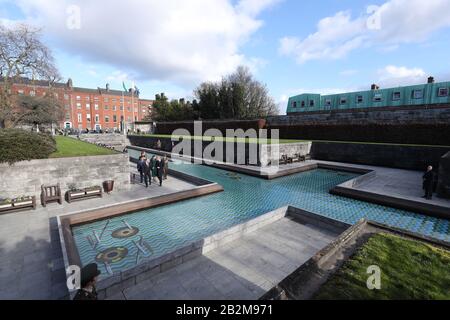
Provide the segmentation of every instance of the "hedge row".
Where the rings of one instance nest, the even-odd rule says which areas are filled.
[[[332,141],[351,141],[364,142],[387,143],[412,144],[429,145],[443,145],[450,146],[450,124],[422,124],[418,123],[405,125],[379,124],[353,125],[300,125],[272,126],[267,129],[279,129],[279,134],[281,139],[327,140]]]
[[[33,132],[17,129],[2,129],[0,132],[0,163],[7,163],[12,164],[20,161],[36,159],[47,159],[52,153],[56,151],[56,143],[53,137],[47,134]]]

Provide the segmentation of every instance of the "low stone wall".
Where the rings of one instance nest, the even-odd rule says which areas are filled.
[[[295,154],[306,155],[310,154],[312,145],[311,142],[300,142],[298,143],[294,143],[274,145],[258,145],[254,148],[257,152],[257,156],[256,160],[258,165],[265,166],[269,163],[280,159],[281,155],[286,155],[292,158]],[[238,164],[238,155],[242,156],[241,149],[245,151],[245,163],[251,163],[252,158],[248,155],[253,148],[255,146],[248,143],[232,143],[224,142],[223,147],[224,153],[222,158],[222,162]],[[146,136],[133,135],[128,137],[132,146],[151,149],[154,149],[156,144],[159,140],[161,144],[161,151],[172,152],[173,146],[176,146],[180,142],[174,142],[169,138],[161,138]],[[202,141],[202,153],[211,142],[209,141]],[[227,154],[227,149],[234,150],[234,158]],[[191,141],[191,150],[193,156],[194,154],[194,141]],[[202,155],[194,155],[198,157],[202,157]],[[278,147],[279,152],[276,151]]]
[[[120,154],[116,155],[94,156],[86,157],[49,159],[26,161],[19,162],[12,165],[4,164],[0,164],[0,197],[6,198],[11,197],[16,197],[24,195],[34,195],[39,199],[41,191],[41,184],[54,184],[59,183],[64,194],[69,188],[69,184],[75,183],[76,187],[82,188],[97,185],[102,186],[103,182],[107,180],[115,180],[114,191],[128,190],[130,186],[129,162],[128,155]]]
[[[378,144],[321,142],[313,142],[311,150],[312,157],[317,160],[341,162],[396,168],[412,170],[425,170],[428,165],[432,165],[438,169],[441,157],[445,154],[450,151],[450,147],[412,146],[400,145]]]
[[[311,153],[312,142],[301,142],[299,143],[294,143],[274,145],[262,145],[260,152],[260,158],[259,160],[262,167],[266,166],[279,160],[283,154],[289,157],[293,157],[297,155],[305,156]]]

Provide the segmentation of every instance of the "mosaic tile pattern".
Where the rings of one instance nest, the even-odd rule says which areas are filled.
[[[342,197],[330,195],[329,190],[333,187],[357,176],[356,174],[319,169],[270,181],[239,174],[227,175],[226,171],[210,167],[178,162],[171,164],[171,168],[218,183],[224,187],[224,192],[143,211],[111,219],[108,223],[101,221],[73,228],[73,232],[83,265],[92,262],[98,253],[113,247],[126,247],[129,251],[125,258],[108,266],[101,266],[103,273],[122,271],[132,267],[146,259],[153,259],[197,240],[286,205],[290,205],[344,222],[354,224],[363,217],[392,226],[415,232],[443,240],[450,241],[449,221],[414,213]],[[125,227],[139,227],[139,233],[129,238],[119,239],[112,237],[112,231]],[[97,238],[101,238],[100,242],[93,248]]]

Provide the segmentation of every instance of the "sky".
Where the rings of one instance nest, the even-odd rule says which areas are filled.
[[[372,82],[384,87],[423,83],[430,74],[438,81],[450,81],[450,0],[321,0],[106,0],[0,0],[0,23],[9,26],[19,23],[26,23],[41,28],[43,41],[52,51],[63,79],[72,78],[75,86],[97,88],[109,83],[112,89],[121,89],[123,80],[128,87],[134,82],[140,90],[142,98],[153,98],[156,93],[165,92],[170,99],[186,98],[193,99],[193,91],[202,81],[215,81],[232,72],[240,65],[248,66],[257,80],[267,85],[270,94],[280,106],[280,113],[285,114],[288,97],[303,93],[317,93],[326,94],[369,89]]]

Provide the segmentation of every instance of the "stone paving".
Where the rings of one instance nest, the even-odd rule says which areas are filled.
[[[229,243],[202,256],[162,273],[152,276],[133,287],[126,289],[109,299],[113,300],[171,299],[196,300],[254,300],[259,298],[337,237],[336,233],[318,228],[311,225],[303,225],[289,218],[284,218],[246,235],[242,238]]]
[[[56,217],[57,215],[98,208],[135,200],[154,197],[184,190],[191,189],[194,185],[169,176],[169,179],[163,182],[163,187],[153,184],[147,189],[141,185],[132,185],[131,190],[124,192],[114,192],[109,195],[104,193],[104,197],[71,203],[63,202],[63,206],[53,202],[45,208],[39,205],[36,210],[0,215],[0,299],[60,299],[68,296],[64,267]]]

